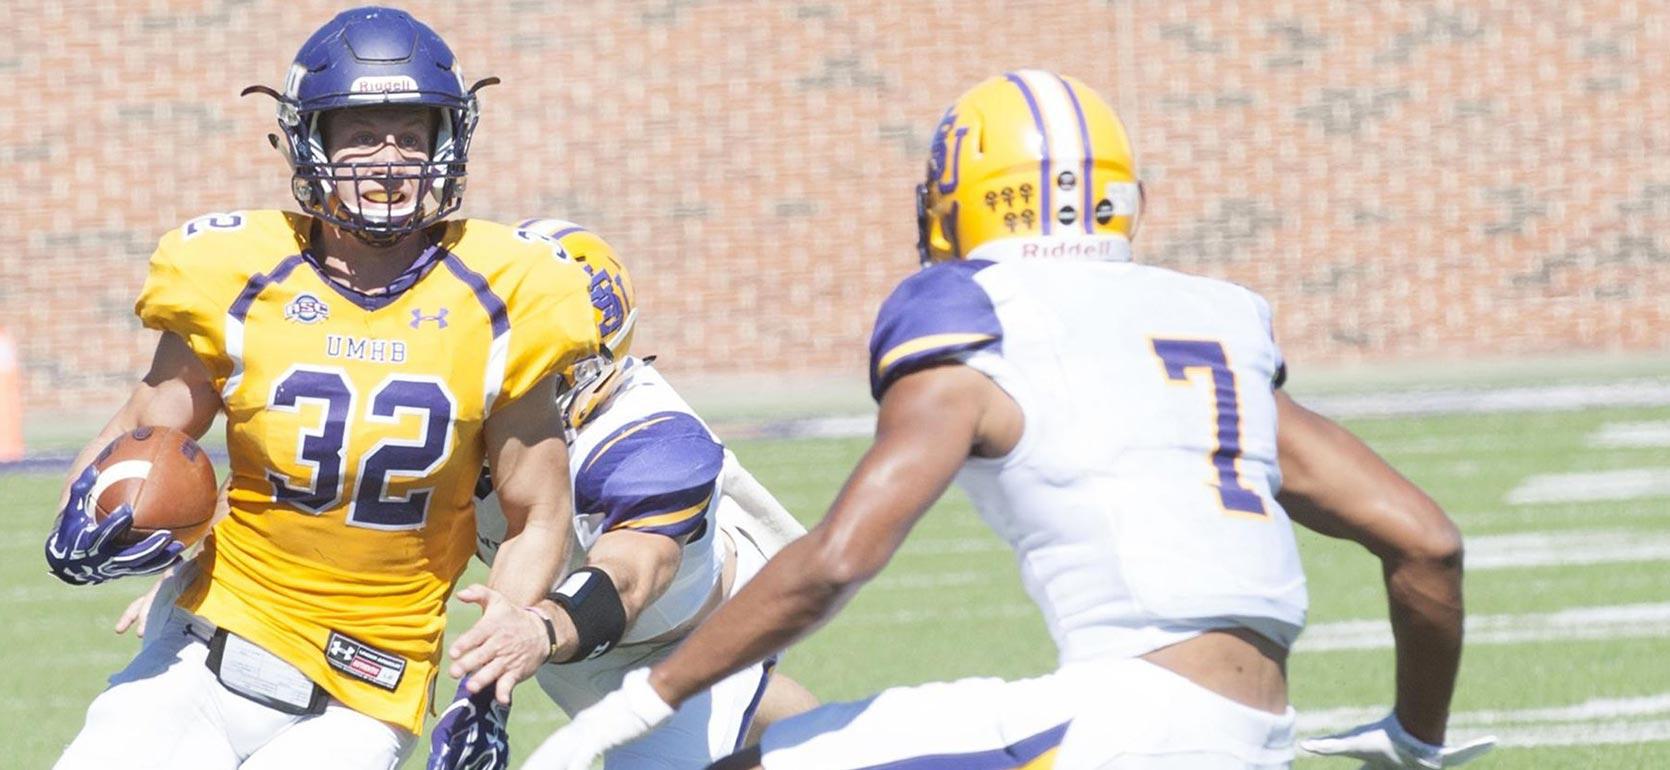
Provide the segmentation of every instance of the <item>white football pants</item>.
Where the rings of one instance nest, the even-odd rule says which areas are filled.
[[[1274,715],[1235,703],[1167,670],[1136,658],[1074,664],[1042,677],[1016,681],[983,678],[890,689],[866,700],[827,705],[768,727],[762,739],[763,765],[767,770],[850,770],[880,766],[895,770],[935,770],[943,768],[1014,768],[1025,770],[1277,770],[1288,767],[1293,757],[1294,711]]]
[[[332,699],[321,715],[294,716],[257,703],[226,689],[205,664],[209,625],[173,605],[188,575],[175,575],[162,586],[153,604],[142,649],[129,665],[110,679],[110,686],[90,705],[83,728],[55,765],[55,770],[291,770],[392,770],[411,752],[417,737],[399,728],[360,713]]]

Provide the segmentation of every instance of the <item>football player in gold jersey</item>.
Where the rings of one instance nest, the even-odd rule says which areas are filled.
[[[231,463],[226,513],[195,559],[163,587],[141,653],[91,705],[84,728],[59,761],[58,768],[393,768],[410,752],[432,696],[447,597],[474,549],[473,487],[484,460],[491,466],[509,529],[490,577],[491,596],[478,627],[502,643],[472,675],[475,686],[492,685],[502,700],[542,662],[544,622],[523,608],[545,595],[565,558],[570,521],[568,462],[555,400],[571,367],[598,350],[586,275],[544,241],[483,220],[447,219],[460,205],[477,104],[444,40],[407,14],[384,7],[342,12],[304,43],[279,94],[279,119],[301,213],[253,211],[206,215],[163,237],[135,309],[146,326],[162,331],[150,370],[109,424],[79,456],[46,556],[56,576],[78,585],[162,570],[179,560],[182,545],[163,532],[131,545],[118,544],[133,518],[127,510],[96,523],[87,511],[91,459],[111,438],[141,425],[169,426],[199,437],[223,414]]]

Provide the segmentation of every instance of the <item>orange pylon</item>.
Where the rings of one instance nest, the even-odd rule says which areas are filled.
[[[0,462],[18,461],[24,457],[24,445],[22,429],[22,399],[21,374],[16,345],[6,329],[0,327]]]

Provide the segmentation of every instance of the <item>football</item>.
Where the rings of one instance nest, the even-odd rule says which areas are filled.
[[[119,437],[102,450],[93,463],[98,475],[90,494],[93,512],[100,522],[123,504],[132,505],[133,526],[121,539],[122,544],[136,542],[159,530],[169,530],[175,539],[190,547],[208,532],[216,508],[218,493],[213,466],[206,453],[187,435],[171,428],[141,427]]]

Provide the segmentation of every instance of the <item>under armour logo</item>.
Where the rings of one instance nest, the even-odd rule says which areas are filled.
[[[354,649],[350,646],[339,639],[332,639],[329,646],[328,654],[335,659],[346,661],[352,661],[354,657]]]
[[[409,325],[413,329],[419,329],[422,323],[426,321],[433,321],[437,324],[437,328],[443,329],[447,327],[447,321],[448,309],[442,307],[435,315],[424,315],[419,307],[412,309],[411,314],[412,318]]]

